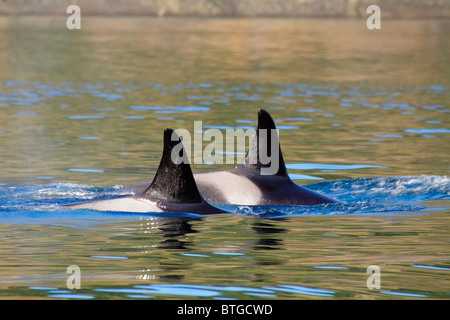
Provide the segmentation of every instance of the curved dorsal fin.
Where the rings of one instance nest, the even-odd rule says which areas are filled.
[[[277,134],[277,132],[271,129],[276,129],[275,124],[270,114],[265,109],[258,109],[258,124],[255,137],[249,147],[249,149],[244,160],[239,166],[241,166],[261,172],[261,168],[267,168],[271,166],[271,163],[265,164],[261,163],[260,154],[263,154],[271,157],[272,134]],[[278,142],[278,164],[279,162],[278,170],[275,171],[274,175],[284,177],[288,177],[287,171],[280,147],[278,136],[273,140]],[[264,140],[260,139],[260,129],[265,129],[267,133]]]
[[[162,157],[157,171],[153,180],[149,186],[140,196],[146,198],[160,200],[173,203],[202,203],[204,201],[198,190],[193,174],[180,138],[176,132],[172,129],[164,129],[164,144]]]

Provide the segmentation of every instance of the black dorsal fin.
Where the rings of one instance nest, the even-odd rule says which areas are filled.
[[[176,132],[172,129],[164,129],[164,144],[162,157],[157,171],[153,180],[150,185],[140,196],[146,198],[159,200],[172,203],[202,203],[204,201],[198,190],[190,165],[180,138]]]
[[[258,109],[258,124],[255,137],[249,147],[249,149],[244,160],[239,166],[241,166],[261,172],[261,168],[267,168],[271,166],[271,163],[265,164],[261,163],[260,156],[260,148],[264,148],[263,153],[270,157],[272,138],[273,133],[277,134],[276,131],[271,130],[276,128],[275,124],[271,116],[267,111],[263,109]],[[279,155],[278,159],[279,165],[278,169],[274,175],[284,177],[288,177],[288,175],[278,139],[275,140],[278,142],[278,151]],[[260,141],[260,129],[266,129],[267,135],[265,141]]]

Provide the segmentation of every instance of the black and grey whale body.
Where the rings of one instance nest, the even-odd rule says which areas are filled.
[[[264,152],[270,153],[272,149],[270,144],[278,139],[273,140],[271,135],[276,133],[276,127],[271,115],[261,108],[258,112],[258,124],[256,135],[251,144],[244,160],[235,168],[217,171],[195,173],[194,176],[198,189],[206,202],[236,205],[313,205],[337,202],[334,199],[294,183],[290,178],[287,171],[279,143],[276,149],[278,153],[278,169],[274,174],[268,175],[261,174],[261,170],[270,166],[270,163],[263,164],[260,158],[260,148],[265,148]],[[121,191],[139,194],[149,186],[151,180],[124,187]],[[267,129],[266,140],[260,137],[260,129]]]
[[[209,204],[203,198],[198,189],[190,166],[188,161],[183,161],[186,153],[183,147],[180,151],[180,154],[172,153],[174,147],[180,143],[182,143],[180,139],[173,141],[173,134],[177,134],[171,129],[164,130],[164,146],[160,164],[153,180],[133,196],[125,196],[112,199],[96,201],[67,205],[66,207],[72,209],[88,209],[100,211],[139,212],[177,212],[203,214],[208,214],[224,213],[226,212]],[[174,163],[172,156],[178,157]]]

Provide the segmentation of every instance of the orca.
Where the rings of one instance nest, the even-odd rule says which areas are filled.
[[[238,205],[313,205],[338,202],[327,196],[296,184],[289,177],[282,154],[280,144],[278,148],[278,170],[272,175],[261,175],[261,170],[270,166],[272,164],[262,164],[260,157],[260,148],[264,148],[266,152],[271,150],[272,134],[277,134],[275,124],[270,114],[265,109],[258,109],[258,124],[255,136],[243,161],[234,168],[225,170],[194,173],[194,177],[200,193],[207,202],[214,203]],[[145,181],[122,188],[127,192],[138,193],[145,189],[152,181]],[[266,139],[260,141],[260,129],[267,129]]]
[[[209,214],[226,213],[226,212],[207,203],[201,195],[198,189],[190,166],[188,161],[181,161],[186,159],[184,146],[178,154],[174,152],[175,159],[172,159],[172,149],[182,141],[173,129],[164,129],[164,141],[163,152],[159,166],[152,182],[145,187],[142,191],[132,196],[124,196],[113,199],[94,201],[76,204],[66,205],[71,209],[88,209],[102,211],[139,212],[177,212],[203,214]]]

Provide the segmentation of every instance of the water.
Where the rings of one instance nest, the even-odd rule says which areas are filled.
[[[214,19],[83,18],[82,31],[67,31],[64,17],[0,17],[0,29],[0,297],[71,299],[344,299],[405,299],[450,298],[449,205],[449,151],[450,24],[445,21],[384,21],[382,30],[368,32],[363,21],[248,19]],[[112,198],[120,194],[119,187],[152,178],[160,159],[162,132],[165,127],[193,129],[195,120],[203,120],[203,128],[255,128],[257,109],[262,107],[271,112],[280,130],[282,150],[292,180],[338,199],[341,203],[306,207],[268,207],[224,206],[231,214],[202,217],[191,214],[138,214],[65,210],[60,205],[84,200]],[[366,284],[369,265],[381,267],[381,289],[369,290]],[[81,272],[81,290],[67,288],[68,266],[79,265]],[[230,168],[230,164],[193,164],[194,171]]]

